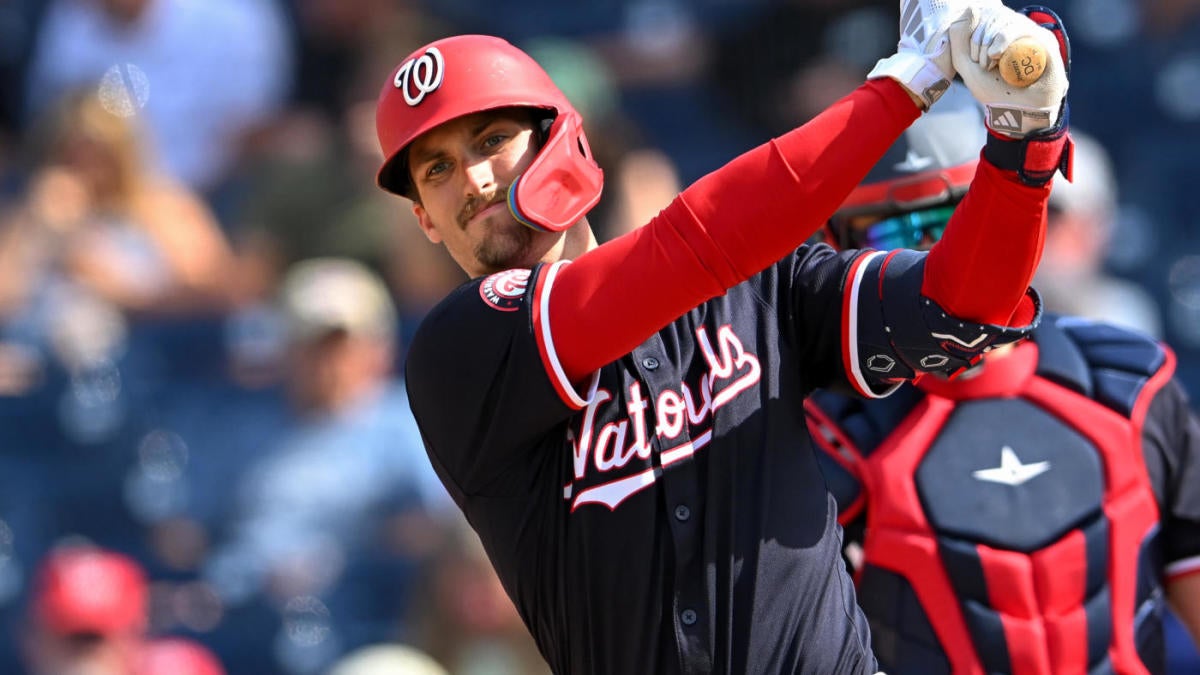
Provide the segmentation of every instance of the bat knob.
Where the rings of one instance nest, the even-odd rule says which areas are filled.
[[[1002,54],[998,64],[1001,76],[1005,82],[1011,86],[1022,88],[1030,86],[1040,78],[1047,66],[1047,52],[1040,42],[1031,37],[1023,37],[1013,42]]]

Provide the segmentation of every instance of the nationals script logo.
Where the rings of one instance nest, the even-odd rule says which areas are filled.
[[[525,269],[513,269],[491,275],[484,279],[479,288],[480,295],[487,305],[497,310],[509,312],[516,311],[519,307],[527,286],[531,270]]]
[[[646,420],[649,406],[638,381],[630,384],[626,401],[618,402],[611,391],[598,389],[583,414],[579,433],[570,437],[574,458],[574,481],[564,487],[564,499],[572,502],[572,511],[587,503],[603,504],[613,511],[624,500],[654,483],[663,470],[692,456],[712,440],[712,414],[761,380],[761,366],[757,357],[747,351],[729,325],[718,328],[715,349],[705,327],[696,329],[697,341],[710,370],[692,385],[681,381],[678,390],[664,389],[654,402],[653,420]],[[636,473],[579,489],[588,473],[603,476],[617,471],[636,459],[636,464],[647,465],[652,453],[649,423],[660,442],[660,467],[648,466]],[[599,418],[615,420],[596,428]],[[686,429],[690,431],[688,440],[680,439]]]

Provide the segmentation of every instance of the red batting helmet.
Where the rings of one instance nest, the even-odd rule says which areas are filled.
[[[509,205],[516,219],[535,229],[562,231],[573,225],[598,202],[602,186],[602,171],[592,158],[579,115],[546,72],[529,56],[502,39],[481,35],[462,35],[438,40],[418,49],[400,63],[382,89],[376,111],[377,132],[385,159],[377,175],[377,184],[388,192],[413,197],[413,190],[406,161],[406,149],[420,135],[445,122],[475,112],[510,107],[526,107],[545,111],[552,123],[539,153],[527,170],[510,185]]]
[[[983,110],[963,84],[954,83],[931,109],[912,124],[873,167],[865,178],[850,194],[828,224],[827,241],[836,247],[851,248],[867,245],[876,248],[887,248],[878,242],[856,242],[852,237],[846,218],[863,215],[889,217],[929,208],[956,204],[966,191],[975,173],[981,151],[986,139]]]

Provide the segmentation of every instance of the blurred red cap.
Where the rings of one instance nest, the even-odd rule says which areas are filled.
[[[145,645],[140,656],[138,669],[135,675],[225,675],[225,671],[217,656],[200,643],[183,638],[173,637],[154,640]]]
[[[55,549],[45,558],[38,569],[33,600],[34,617],[47,629],[58,634],[94,633],[103,635],[144,631],[147,624],[147,579],[139,563],[124,555],[95,548],[80,548]]]

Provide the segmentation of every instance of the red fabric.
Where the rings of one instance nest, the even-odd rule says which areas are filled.
[[[1136,605],[1137,552],[1148,533],[1158,521],[1157,506],[1151,493],[1130,491],[1120,498],[1112,498],[1105,504],[1105,513],[1110,523],[1110,550],[1117,551],[1122,555],[1113,555],[1112,566],[1110,573],[1112,618],[1114,626],[1128,625],[1129,617],[1134,616]],[[1133,630],[1116,630],[1109,651],[1114,668],[1118,672],[1133,675],[1149,675],[1137,652]]]
[[[1014,675],[1050,675],[1048,654],[1045,649],[1046,641],[1031,570],[1032,565],[1029,557],[1021,553],[995,549],[979,544],[977,548],[989,595],[989,605],[997,611],[1002,624],[1005,639]]]
[[[1046,621],[1045,628],[1051,673],[1086,672],[1087,656],[1087,616],[1084,606],[1080,605],[1067,613],[1054,617],[1053,621]]]
[[[743,155],[693,184],[647,225],[584,254],[562,270],[549,300],[550,333],[567,377],[574,382],[629,351],[682,314],[777,262],[819,229],[920,111],[905,91],[890,78],[869,81],[806,124]]]
[[[984,159],[979,163],[976,175],[967,194],[956,209],[942,238],[931,250],[927,259],[922,292],[952,315],[975,322],[1023,326],[1033,317],[1033,304],[1024,296],[1040,260],[1046,225],[1046,207],[1051,185],[1038,188],[1022,185],[1014,173],[1002,171]]]
[[[1087,573],[1086,540],[1081,530],[1074,530],[1054,544],[1032,554],[1034,580],[1038,599],[1045,623],[1048,652],[1052,672],[1056,673],[1087,670],[1087,619],[1083,604],[1085,598]]]
[[[997,549],[979,543],[976,547],[982,567],[989,595],[989,605],[1002,615],[1006,615],[1021,620],[1039,618],[1038,600],[1031,571],[1032,564],[1028,556],[1019,552]],[[1014,646],[1010,641],[1009,650],[1014,653]]]
[[[1056,543],[1034,552],[1031,556],[1037,597],[1042,612],[1049,615],[1061,614],[1079,607],[1084,602],[1087,573],[1086,540],[1081,530],[1073,530]]]
[[[1113,625],[1117,627],[1109,651],[1116,672],[1145,675],[1147,671],[1138,657],[1129,619],[1135,613],[1138,557],[1142,542],[1158,521],[1158,509],[1141,454],[1127,452],[1130,443],[1139,444],[1145,407],[1170,376],[1175,363],[1170,361],[1140,390],[1131,421],[1098,404],[1079,405],[1070,403],[1075,394],[1059,385],[1040,378],[1032,380],[1024,395],[1034,404],[1046,410],[1054,410],[1061,420],[1084,435],[1100,451],[1105,469],[1105,494],[1104,513],[1109,524],[1109,581]]]
[[[926,397],[920,401],[861,467],[861,478],[872,497],[867,507],[872,534],[865,539],[865,559],[871,563],[904,576],[913,588],[955,673],[961,675],[982,675],[963,613],[945,567],[941,563],[936,540],[918,495],[914,477],[924,453],[953,411],[954,404],[944,399]]]
[[[930,532],[910,532],[888,529],[877,531],[866,539],[866,559],[881,568],[891,570],[905,577],[916,593],[920,604],[924,608],[940,644],[944,649],[954,673],[964,675],[985,675],[977,659],[961,606],[953,591],[953,587],[944,566],[930,563],[939,559],[936,541]]]

